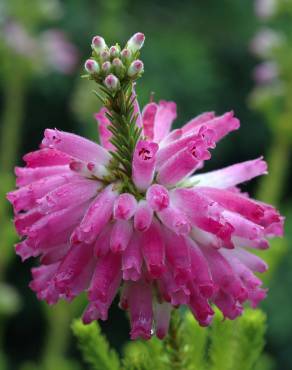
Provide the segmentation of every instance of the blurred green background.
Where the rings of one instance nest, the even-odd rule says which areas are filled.
[[[270,294],[262,306],[268,315],[268,329],[265,351],[271,369],[288,370],[292,368],[291,346],[292,342],[292,247],[292,223],[288,216],[292,215],[291,188],[292,106],[292,5],[290,0],[274,0],[277,8],[270,17],[255,11],[255,0],[188,0],[184,1],[116,0],[99,1],[95,0],[0,0],[0,131],[0,187],[1,191],[0,216],[1,249],[0,258],[0,369],[14,370],[53,369],[80,369],[79,358],[69,327],[72,318],[80,315],[84,306],[83,296],[71,305],[62,303],[52,308],[38,301],[28,286],[33,260],[23,264],[14,254],[13,245],[17,240],[13,230],[11,209],[5,200],[5,193],[14,186],[13,166],[21,164],[22,155],[37,148],[45,127],[55,127],[84,135],[96,140],[96,123],[92,115],[101,107],[92,93],[92,83],[80,79],[84,60],[89,56],[91,37],[97,34],[103,35],[109,44],[117,41],[123,44],[137,30],[146,34],[146,40],[142,55],[146,71],[137,88],[140,105],[146,104],[152,92],[156,100],[163,99],[176,101],[178,105],[177,127],[200,112],[214,109],[219,115],[232,108],[241,121],[241,128],[219,144],[205,169],[212,169],[264,155],[270,164],[270,175],[244,187],[255,196],[277,205],[287,218],[285,240],[275,241],[266,255],[272,269],[266,278]],[[128,337],[128,323],[123,313],[116,306],[111,309],[110,320],[101,325],[114,348],[121,349]],[[267,27],[279,37],[261,40],[255,47],[250,44],[260,30]],[[277,70],[263,67],[261,75],[255,68],[264,62],[273,63]],[[253,52],[268,42],[265,50]]]

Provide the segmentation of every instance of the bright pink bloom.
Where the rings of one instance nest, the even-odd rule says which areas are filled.
[[[248,300],[253,307],[266,296],[266,291],[254,273],[266,271],[267,265],[251,250],[268,248],[268,238],[283,235],[283,217],[271,206],[254,200],[239,191],[238,184],[267,173],[266,163],[260,158],[203,174],[192,175],[210,156],[210,151],[221,138],[239,127],[239,120],[230,112],[218,117],[212,112],[204,113],[190,121],[180,129],[169,131],[176,114],[175,103],[164,102],[148,103],[140,117],[137,101],[135,107],[143,132],[133,154],[131,186],[134,192],[125,193],[120,178],[109,183],[113,146],[110,142],[109,122],[103,108],[97,115],[102,146],[73,134],[47,129],[40,150],[25,155],[26,168],[16,168],[18,190],[7,195],[14,208],[16,229],[23,239],[16,247],[16,252],[24,260],[30,257],[40,257],[41,266],[32,270],[33,280],[30,285],[39,298],[52,304],[63,298],[70,301],[84,290],[88,292],[89,303],[83,317],[85,324],[97,319],[106,320],[111,303],[121,286],[121,307],[130,311],[131,337],[149,339],[154,331],[160,339],[167,334],[171,309],[183,304],[187,305],[202,326],[209,325],[214,314],[210,303],[217,305],[226,318],[233,319],[242,313],[244,303]]]

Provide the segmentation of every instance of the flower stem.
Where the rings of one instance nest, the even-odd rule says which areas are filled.
[[[163,343],[167,354],[168,360],[168,368],[171,370],[181,370],[185,368],[184,365],[185,365],[184,356],[182,336],[181,330],[182,328],[182,319],[178,309],[172,311],[171,321],[170,322],[169,333]]]

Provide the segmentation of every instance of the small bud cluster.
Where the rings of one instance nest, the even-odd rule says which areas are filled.
[[[142,61],[138,59],[139,55],[139,51],[143,46],[145,38],[144,34],[140,33],[135,33],[128,41],[124,49],[122,49],[118,44],[108,47],[105,41],[102,37],[98,36],[93,37],[91,45],[92,51],[92,57],[86,61],[84,66],[88,76],[93,79],[98,83],[104,86],[111,92],[116,92],[124,82],[130,81],[134,81],[140,77],[145,69]]]

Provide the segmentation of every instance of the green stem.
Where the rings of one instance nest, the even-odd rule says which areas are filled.
[[[168,336],[166,338],[163,343],[167,354],[168,360],[168,369],[173,370],[181,370],[185,368],[184,366],[185,364],[183,344],[181,331],[182,319],[180,315],[179,310],[173,310],[170,323]]]
[[[0,148],[0,169],[2,173],[7,173],[11,172],[16,162],[16,157],[18,153],[21,134],[20,132],[24,114],[24,107],[26,84],[24,74],[21,70],[16,73],[14,72],[9,72],[4,81],[4,110],[2,120],[2,124]]]
[[[66,302],[60,302],[54,307],[49,307],[45,306],[46,318],[47,316],[49,328],[48,329],[47,339],[43,356],[43,362],[42,360],[43,369],[47,370],[51,370],[53,365],[57,363],[59,360],[64,359],[64,354],[67,348],[69,332],[69,328],[72,317],[71,309],[70,305]]]
[[[286,137],[279,132],[273,143],[269,154],[268,155],[269,171],[269,175],[263,178],[262,178],[257,194],[257,198],[268,203],[276,205],[280,202],[287,173],[289,163],[288,159],[289,149],[289,143]]]

